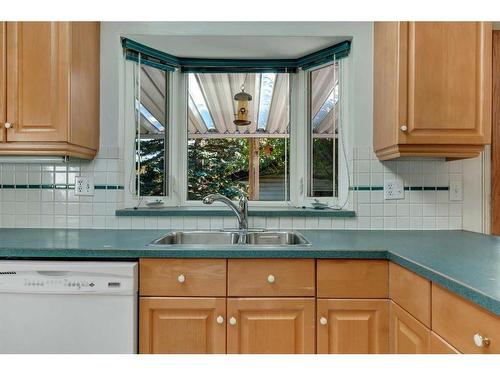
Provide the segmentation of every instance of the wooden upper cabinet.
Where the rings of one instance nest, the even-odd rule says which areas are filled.
[[[227,353],[232,354],[314,354],[315,350],[315,298],[228,298],[227,303],[227,315],[229,324],[227,330]]]
[[[29,23],[7,22],[7,29],[7,87],[8,103],[7,118],[11,126],[7,131],[8,140],[13,142],[20,141],[63,141],[67,139],[69,106],[68,107],[69,91],[69,78],[70,48],[69,38],[70,34],[70,23],[48,22],[37,22]]]
[[[317,299],[317,354],[383,354],[389,352],[389,301],[385,299]]]
[[[144,354],[224,354],[226,350],[225,298],[158,298],[140,297],[139,330],[139,353]]]
[[[21,155],[59,155],[93,159],[97,151],[99,143],[99,23],[93,22],[8,22],[2,24],[2,41],[0,45],[5,66],[5,70],[0,62],[0,88],[5,86],[6,100],[0,100],[0,110],[5,109],[5,119],[0,114],[1,126],[7,130],[6,137],[0,147],[0,154]]]
[[[404,156],[439,156],[451,158],[464,158],[477,156],[491,140],[491,71],[492,25],[488,22],[375,22],[374,30],[374,149],[378,157],[383,160]]]

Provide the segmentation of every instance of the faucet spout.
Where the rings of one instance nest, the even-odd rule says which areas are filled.
[[[248,198],[242,194],[237,205],[232,201],[228,198],[220,194],[211,194],[204,197],[202,201],[205,204],[213,204],[216,200],[225,204],[234,212],[237,217],[238,221],[239,230],[248,230]]]

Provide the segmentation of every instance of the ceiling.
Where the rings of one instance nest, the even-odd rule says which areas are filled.
[[[255,36],[192,36],[138,35],[126,35],[126,37],[140,43],[178,57],[193,58],[242,59],[295,59],[352,38],[347,36],[323,37],[318,36],[310,37],[303,36],[297,37]]]

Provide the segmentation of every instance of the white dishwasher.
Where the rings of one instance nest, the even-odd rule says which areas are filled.
[[[137,353],[137,262],[43,261],[5,260],[0,262],[0,353],[69,353],[86,354]]]

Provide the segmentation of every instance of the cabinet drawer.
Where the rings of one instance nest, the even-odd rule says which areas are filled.
[[[431,327],[431,283],[426,279],[394,263],[390,263],[389,268],[389,291],[391,299],[428,327]]]
[[[228,296],[315,296],[315,263],[313,259],[228,259]]]
[[[388,276],[388,262],[384,260],[317,260],[317,279],[318,297],[327,298],[388,298],[389,291]]]
[[[432,292],[433,303],[432,308],[432,320],[433,330],[461,352],[466,353],[500,353],[500,317],[490,313],[478,306],[434,284],[433,283]],[[487,346],[479,347],[475,344],[474,336],[478,334],[489,339],[491,343]]]
[[[226,296],[226,260],[222,259],[140,259],[140,295],[147,296]]]

